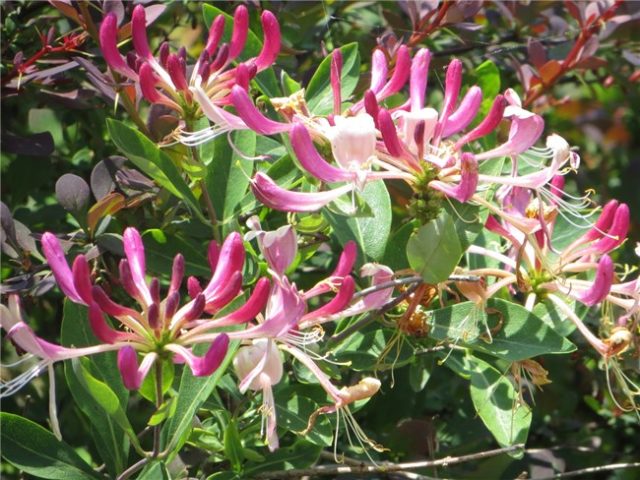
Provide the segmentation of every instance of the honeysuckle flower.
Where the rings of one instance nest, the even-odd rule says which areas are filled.
[[[246,91],[238,87],[233,88],[231,100],[243,122],[259,134],[290,133],[292,146],[301,166],[309,173],[326,184],[348,182],[325,192],[295,193],[282,189],[263,173],[256,175],[252,182],[253,191],[261,201],[271,208],[300,212],[315,211],[348,192],[362,189],[366,182],[381,179],[402,179],[414,186],[424,184],[462,202],[471,201],[477,190],[496,183],[496,177],[479,175],[478,162],[502,156],[511,156],[517,173],[517,156],[528,150],[540,137],[544,124],[541,117],[523,109],[515,92],[510,90],[496,97],[488,114],[476,127],[464,133],[478,113],[482,99],[482,90],[476,86],[470,88],[458,105],[462,79],[462,63],[454,59],[447,69],[444,100],[440,112],[424,105],[430,56],[428,49],[421,49],[411,61],[407,48],[400,48],[397,54],[395,70],[388,82],[386,61],[382,52],[376,51],[372,60],[372,77],[370,90],[344,114],[340,111],[341,101],[340,76],[342,65],[341,53],[337,49],[331,58],[330,79],[334,100],[334,113],[326,118],[310,116],[302,98],[274,101],[274,106],[290,122],[284,123],[268,119],[256,109]],[[507,177],[503,184],[516,183],[539,189],[573,156],[568,147],[550,136],[548,150],[534,152],[539,157],[553,159],[551,166],[538,175],[527,176],[520,181],[517,175]],[[463,148],[494,131],[504,118],[510,119],[511,127],[507,141],[494,149],[483,152],[461,152]],[[409,78],[409,100],[393,111],[380,107],[377,102],[403,87]],[[330,144],[335,165],[326,161],[315,148],[313,141]],[[423,176],[431,179],[423,183]]]
[[[242,393],[249,389],[262,391],[263,401],[261,412],[263,416],[262,433],[270,449],[274,450],[279,445],[276,430],[276,414],[272,388],[282,378],[282,357],[280,351],[287,352],[306,366],[325,388],[335,404],[322,410],[326,413],[338,410],[345,411],[346,406],[357,396],[353,387],[341,390],[333,385],[316,363],[325,359],[308,347],[322,340],[323,331],[320,325],[330,320],[360,313],[378,307],[390,297],[393,288],[379,291],[352,302],[355,291],[355,283],[350,274],[356,259],[356,248],[353,242],[347,243],[335,269],[330,276],[306,291],[302,291],[286,277],[285,273],[296,256],[297,248],[297,238],[291,226],[286,225],[274,231],[264,231],[257,217],[251,217],[247,223],[251,230],[246,236],[247,240],[256,240],[267,262],[273,278],[264,315],[257,315],[255,323],[247,322],[246,329],[227,332],[228,338],[244,342],[233,362],[239,378],[239,388]],[[215,320],[196,326],[183,337],[193,343],[208,342],[217,335],[209,331],[217,326]],[[393,275],[392,270],[382,266],[365,267],[364,274],[374,277],[374,282],[388,281]],[[310,300],[331,291],[337,291],[331,300],[312,310],[307,306]],[[369,391],[371,396],[378,389]]]
[[[486,227],[506,239],[512,245],[508,256],[479,246],[470,246],[469,253],[491,256],[504,264],[505,269],[480,269],[469,273],[493,275],[500,279],[490,286],[494,293],[501,287],[516,286],[527,293],[526,307],[531,310],[539,299],[547,299],[567,318],[574,323],[582,335],[606,360],[620,353],[619,343],[603,340],[593,333],[576,314],[572,305],[574,300],[591,308],[605,302],[626,312],[620,317],[621,328],[625,327],[626,321],[637,309],[639,298],[635,282],[617,283],[614,264],[608,253],[625,240],[629,226],[629,210],[627,206],[614,200],[605,206],[595,224],[585,233],[568,246],[558,252],[551,247],[552,234],[558,213],[557,208],[564,194],[562,177],[554,177],[550,183],[554,188],[554,196],[549,196],[546,205],[540,197],[532,199],[531,190],[519,187],[511,188],[503,198],[502,213],[499,221],[492,217],[488,219]],[[591,271],[593,279],[588,279]]]
[[[276,408],[272,387],[280,381],[283,375],[283,362],[282,355],[274,342],[269,339],[256,339],[249,345],[241,347],[234,358],[233,363],[238,378],[249,378],[250,373],[259,365],[261,366],[259,373],[250,383],[246,383],[246,388],[254,391],[261,390],[263,395],[263,403],[262,408],[263,420],[260,434],[265,436],[269,448],[272,452],[278,448],[279,442],[276,429],[277,425]]]
[[[23,316],[19,296],[9,294],[7,306],[0,304],[0,325],[6,333],[6,337],[12,342],[21,353],[25,354],[23,358],[13,365],[4,365],[4,367],[17,366],[25,362],[36,361],[33,365],[21,374],[7,381],[0,382],[0,398],[12,395],[45,370],[52,366],[55,362],[83,357],[104,352],[117,350],[129,344],[126,337],[117,342],[81,348],[71,348],[58,345],[39,338],[25,321]],[[54,381],[54,376],[50,375],[50,380]]]
[[[96,352],[118,350],[118,363],[126,388],[137,389],[153,365],[165,358],[171,358],[174,363],[186,363],[195,376],[208,376],[219,367],[227,352],[229,341],[227,333],[210,333],[207,342],[194,342],[190,339],[199,331],[211,332],[214,328],[246,322],[256,317],[268,300],[269,281],[261,278],[256,284],[253,293],[241,307],[219,318],[203,318],[203,315],[214,315],[240,294],[245,253],[242,239],[238,233],[230,234],[220,248],[212,241],[208,254],[213,276],[203,289],[194,278],[190,283],[190,292],[194,294],[192,300],[180,307],[181,296],[179,291],[184,277],[184,258],[179,254],[174,258],[170,283],[166,296],[161,298],[158,278],[147,280],[145,254],[141,236],[135,228],[126,228],[123,237],[125,257],[120,263],[120,282],[125,290],[139,306],[139,310],[119,304],[110,299],[101,287],[92,285],[87,260],[82,254],[76,257],[70,270],[58,240],[52,233],[45,233],[42,238],[43,249],[51,269],[63,292],[70,300],[89,307],[89,323],[95,335],[104,345],[95,347]],[[211,344],[203,357],[195,354],[191,348],[197,343]],[[105,319],[105,314],[116,320],[116,328],[110,327]],[[143,359],[138,363],[139,355]]]
[[[169,46],[166,42],[162,44],[156,58],[152,53],[147,40],[145,10],[141,4],[133,9],[131,31],[134,50],[128,53],[126,59],[120,54],[117,45],[118,27],[115,13],[107,13],[100,27],[99,37],[101,49],[106,62],[111,69],[133,83],[142,96],[150,103],[163,105],[177,112],[180,118],[190,122],[204,115],[214,124],[210,127],[198,132],[184,131],[176,139],[188,145],[196,145],[228,131],[248,128],[240,119],[224,111],[221,107],[228,104],[231,89],[235,84],[247,89],[250,80],[259,72],[271,66],[279,53],[281,38],[278,21],[272,13],[265,10],[261,15],[263,38],[263,46],[258,56],[232,67],[244,49],[249,29],[247,8],[242,4],[235,9],[231,38],[229,43],[221,43],[225,28],[225,19],[223,15],[217,16],[212,23],[204,50],[193,67],[187,68],[186,50],[182,49],[176,54],[170,52]]]

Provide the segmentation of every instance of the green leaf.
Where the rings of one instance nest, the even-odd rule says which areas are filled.
[[[278,426],[292,432],[300,432],[305,430],[308,425],[309,418],[319,407],[319,405],[307,397],[301,395],[294,391],[289,391],[288,395],[281,392],[276,397],[276,403]],[[326,446],[332,445],[333,433],[331,424],[325,416],[320,416],[317,420],[312,429],[304,438],[309,441],[317,445]]]
[[[136,478],[139,480],[171,480],[171,476],[164,462],[159,461],[148,464]]]
[[[203,4],[203,16],[206,27],[209,27],[217,15],[223,15],[225,19],[225,30],[221,42],[229,43],[233,28],[233,16],[212,5]],[[255,80],[262,92],[271,98],[281,96],[276,75],[271,67],[257,74]],[[244,61],[258,56],[262,48],[262,42],[258,36],[251,30],[249,30],[244,48],[237,60]]]
[[[323,447],[304,440],[299,440],[289,447],[282,447],[270,454],[265,461],[257,464],[249,465],[245,465],[245,478],[250,478],[255,474],[262,471],[273,471],[296,468],[305,468],[315,463],[319,457]]]
[[[430,327],[429,336],[440,341],[453,341],[468,348],[510,361],[518,361],[546,354],[569,353],[577,349],[572,343],[556,333],[552,328],[533,313],[519,305],[499,299],[488,299],[485,310],[488,327],[497,330],[492,333],[493,340],[488,344],[484,326],[473,325],[473,321],[477,319],[478,307],[472,302],[466,302],[429,312],[428,321]]]
[[[231,419],[226,426],[224,434],[224,448],[225,458],[230,462],[234,472],[240,472],[242,468],[242,464],[244,459],[244,453],[237,426],[235,419]]]
[[[332,227],[339,241],[343,245],[353,239],[357,244],[361,253],[359,259],[364,263],[370,260],[380,261],[383,257],[389,236],[392,218],[390,199],[384,181],[377,181],[367,184],[362,192],[362,196],[370,208],[373,216],[369,217],[344,217],[324,209],[323,213]]]
[[[526,441],[532,418],[531,410],[527,405],[519,401],[518,395],[512,383],[500,372],[487,363],[477,358],[470,358],[471,372],[470,393],[475,408],[482,421],[492,434],[500,446],[505,447]],[[522,452],[516,452],[514,456],[522,456]]]
[[[75,402],[91,424],[90,432],[96,445],[98,452],[105,463],[110,474],[115,476],[126,468],[129,451],[129,441],[124,431],[83,386],[73,369],[70,361],[66,361],[64,369],[65,378]],[[64,306],[61,333],[61,343],[65,346],[83,347],[100,343],[90,330],[87,308],[66,300]],[[88,364],[93,375],[108,384],[117,397],[122,408],[126,408],[129,395],[128,391],[123,386],[117,365],[116,354],[111,351],[97,356],[89,357]]]
[[[477,66],[475,71],[478,85],[482,90],[483,94],[483,99],[479,117],[482,118],[489,111],[494,99],[500,92],[501,83],[500,76],[500,72],[498,68],[490,59]]]
[[[396,330],[376,328],[365,332],[359,331],[349,336],[339,347],[335,352],[337,360],[341,362],[348,362],[351,369],[357,371],[363,371],[376,369],[383,370],[401,366],[413,360],[413,350],[407,343],[401,341]]]
[[[151,229],[143,232],[143,238],[148,270],[157,274],[161,274],[166,272],[170,272],[172,263],[176,254],[180,253],[184,256],[185,262],[185,274],[199,276],[206,278],[212,274],[206,258],[206,247],[191,240],[187,240],[182,236],[183,232],[176,234],[171,234],[159,229]]]
[[[325,115],[333,112],[333,96],[330,82],[331,56],[329,54],[320,64],[310,81],[305,92],[307,101],[307,106],[312,113],[318,115]],[[358,44],[354,42],[343,46],[339,49],[342,53],[343,61],[343,65],[341,77],[341,97],[343,101],[349,97],[354,90],[359,80],[360,61],[360,57],[358,49]]]
[[[2,457],[21,470],[38,478],[68,480],[81,480],[102,478],[92,470],[91,466],[84,462],[70,446],[58,440],[53,434],[34,422],[14,414],[0,412],[0,426],[2,450]]]
[[[127,435],[132,443],[138,451],[142,451],[137,437],[128,419],[125,411],[119,402],[118,396],[107,384],[99,380],[90,373],[89,368],[83,365],[83,359],[73,359],[71,361],[74,373],[79,380],[81,385],[106,412],[113,420]]]
[[[239,346],[239,342],[232,341],[226,356],[219,368],[211,375],[207,377],[195,377],[189,368],[184,368],[177,394],[177,401],[174,414],[164,425],[161,433],[162,449],[170,448],[173,453],[177,452],[186,441],[193,424],[193,419],[200,407],[212,393],[219,380],[226,370]]]
[[[407,245],[407,256],[410,266],[421,275],[426,283],[435,284],[446,280],[456,267],[463,253],[463,249],[458,238],[456,227],[452,217],[444,210],[438,217],[420,228],[412,234]]]
[[[246,193],[253,170],[254,162],[240,156],[237,151],[241,152],[248,156],[254,156],[256,148],[256,133],[250,130],[235,132],[233,141],[237,150],[232,149],[226,136],[221,136],[212,141],[212,161],[208,164],[205,174],[205,184],[214,207],[218,219],[223,225],[223,235],[229,234],[230,222],[237,217],[239,206]]]
[[[416,227],[415,222],[408,222],[399,228],[391,237],[387,244],[382,262],[385,265],[395,271],[408,268],[409,264],[406,253],[406,248],[410,237]]]
[[[153,142],[141,133],[121,122],[113,119],[107,119],[107,124],[110,135],[117,147],[143,172],[176,197],[186,202],[193,212],[203,218],[198,201],[170,157]]]

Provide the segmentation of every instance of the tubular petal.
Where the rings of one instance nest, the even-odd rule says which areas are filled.
[[[270,284],[269,280],[266,278],[260,278],[256,284],[250,297],[243,306],[225,316],[218,319],[214,320],[216,326],[222,326],[245,323],[255,318],[265,306],[269,298]]]
[[[376,92],[377,99],[380,100],[384,99],[398,92],[405,84],[410,74],[411,62],[410,53],[409,49],[406,45],[402,45],[398,50],[396,56],[396,64],[392,75],[390,79],[379,92]],[[371,90],[376,91],[372,87]]]
[[[142,5],[137,5],[134,9],[132,14],[131,27],[132,39],[135,51],[141,57],[145,59],[152,59],[152,55],[148,43],[146,29],[146,19],[145,10]]]
[[[263,47],[259,55],[255,59],[254,61],[258,71],[262,71],[272,65],[275,61],[280,50],[281,44],[281,36],[279,24],[275,16],[270,11],[264,10],[261,16],[261,20],[263,29]]]
[[[152,301],[151,295],[145,279],[146,268],[144,246],[139,232],[134,227],[128,227],[125,231],[123,237],[124,250],[127,258],[134,286],[140,296],[147,305],[151,305]]]
[[[474,119],[478,112],[482,102],[482,90],[477,86],[472,86],[466,93],[457,110],[451,114],[443,130],[442,136],[445,138],[455,134],[465,129]]]
[[[325,182],[330,183],[344,181],[351,181],[355,178],[352,173],[333,166],[325,161],[325,160],[317,151],[306,128],[300,122],[293,125],[290,135],[292,147],[302,167],[315,177]]]
[[[594,281],[590,289],[575,296],[587,306],[593,306],[605,299],[609,293],[613,282],[614,270],[614,263],[608,255],[603,255],[599,262]]]
[[[248,127],[261,134],[266,135],[270,135],[287,131],[292,127],[290,125],[274,121],[264,116],[255,106],[249,97],[248,92],[235,84],[231,91],[231,100],[237,111],[238,115],[245,123]]]
[[[77,291],[73,282],[73,276],[65,257],[59,241],[52,233],[47,232],[42,235],[41,241],[44,254],[58,285],[64,294],[71,300],[76,303],[82,304],[86,304]]]
[[[243,50],[246,42],[249,26],[248,9],[243,5],[239,5],[236,9],[234,15],[234,20],[232,36],[229,46],[229,60],[235,59]]]
[[[116,14],[112,12],[105,16],[100,26],[99,37],[100,47],[104,58],[109,67],[118,72],[132,79],[138,78],[136,74],[126,63],[124,59],[119,52],[117,46],[117,35],[118,31]]]
[[[350,184],[325,192],[315,192],[311,193],[301,192],[291,192],[280,187],[270,178],[265,174],[259,171],[251,181],[251,186],[254,193],[259,200],[267,206],[277,210],[295,212],[311,212],[316,211],[354,189],[354,185]]]
[[[102,342],[112,344],[124,340],[129,336],[126,333],[117,331],[110,327],[103,316],[100,308],[97,303],[91,303],[89,307],[89,320],[92,331],[97,338]]]
[[[428,78],[428,71],[431,58],[431,54],[429,50],[423,48],[418,51],[411,62],[410,83],[410,100],[411,110],[419,110],[424,107],[424,103]]]
[[[211,25],[205,49],[209,56],[212,57],[216,51],[218,47],[221,38],[224,32],[225,23],[225,19],[223,15],[218,15],[214,20]]]
[[[78,255],[74,261],[72,266],[73,282],[78,294],[86,304],[92,304],[92,292],[91,294],[92,287],[89,266],[85,256],[83,255]]]
[[[345,276],[339,290],[333,299],[321,307],[313,311],[306,314],[302,319],[303,321],[313,319],[315,319],[337,313],[344,309],[350,302],[352,300],[355,289],[355,282],[351,276]]]

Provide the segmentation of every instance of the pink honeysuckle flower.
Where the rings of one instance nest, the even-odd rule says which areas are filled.
[[[172,358],[175,363],[186,363],[195,376],[208,376],[219,367],[226,355],[229,339],[226,333],[210,333],[217,327],[249,322],[258,315],[268,300],[269,280],[260,279],[244,305],[220,318],[201,318],[206,314],[215,315],[241,293],[245,252],[241,235],[234,233],[230,234],[220,248],[213,241],[207,254],[213,275],[204,288],[194,286],[195,278],[190,284],[191,301],[180,307],[180,289],[185,271],[184,258],[179,254],[174,258],[169,288],[165,298],[161,298],[158,278],[147,280],[145,252],[141,236],[135,228],[127,228],[123,236],[125,257],[120,264],[121,282],[126,292],[139,304],[140,310],[118,304],[109,298],[101,287],[92,285],[86,259],[82,254],[75,259],[72,270],[68,266],[58,239],[48,232],[42,236],[43,249],[53,273],[63,292],[72,301],[89,306],[89,323],[97,338],[105,344],[94,347],[95,352],[118,350],[118,362],[126,388],[138,388],[151,367],[162,358]],[[194,343],[189,340],[189,334],[198,329],[209,331],[210,337],[207,343],[211,344],[203,357],[195,354],[192,349]],[[105,319],[106,314],[116,321],[117,328],[110,327]],[[33,353],[42,357],[42,353],[33,349]],[[138,365],[139,354],[143,359]]]
[[[389,299],[394,288],[380,290],[361,297],[354,302],[355,283],[350,274],[354,264],[357,250],[353,242],[347,243],[335,269],[330,276],[305,292],[300,290],[284,275],[297,253],[297,238],[293,229],[287,225],[275,231],[263,231],[257,218],[250,218],[248,224],[252,230],[247,235],[248,240],[255,239],[269,265],[269,270],[273,278],[264,315],[257,315],[255,323],[248,322],[247,328],[226,333],[230,339],[244,342],[233,362],[239,381],[240,392],[248,390],[261,390],[263,394],[263,413],[262,433],[270,450],[277,448],[276,417],[272,388],[282,377],[282,351],[287,352],[309,369],[325,389],[334,403],[315,414],[342,411],[354,400],[354,386],[341,389],[334,386],[317,364],[324,359],[307,347],[321,341],[324,333],[320,325],[327,321],[361,313],[379,307]],[[206,343],[217,337],[209,331],[219,325],[214,321],[199,325],[187,332],[184,339],[192,343]],[[393,272],[386,267],[370,264],[363,268],[363,276],[374,277],[374,284],[383,283],[393,277]],[[313,310],[309,310],[308,301],[330,291],[337,291],[332,299]],[[373,395],[378,389],[369,389],[369,396]]]
[[[8,306],[0,305],[0,325],[5,332],[8,339],[22,352],[26,354],[22,359],[12,366],[35,360],[35,364],[19,375],[9,380],[0,382],[0,398],[10,396],[27,384],[44,370],[53,365],[55,362],[83,357],[104,352],[118,350],[130,343],[122,340],[116,343],[99,345],[81,348],[70,348],[54,344],[38,337],[24,320],[18,295],[9,295],[8,300]],[[55,378],[51,376],[51,382]]]
[[[263,395],[261,434],[265,438],[270,451],[276,450],[280,446],[276,428],[277,426],[276,407],[272,387],[281,381],[283,373],[283,362],[281,353],[274,341],[267,339],[255,339],[251,344],[241,347],[234,358],[233,363],[237,376],[242,379],[247,378],[260,365],[258,376],[253,377],[252,381],[244,384],[244,388],[256,391],[261,390]]]
[[[205,48],[187,78],[186,53],[171,54],[167,43],[161,45],[157,59],[152,53],[147,40],[145,8],[139,4],[132,12],[131,31],[134,50],[127,55],[126,61],[117,48],[118,31],[116,14],[112,13],[106,15],[100,27],[99,37],[101,50],[107,64],[111,69],[135,84],[137,89],[147,101],[153,104],[161,104],[177,112],[180,117],[204,114],[213,122],[212,127],[196,132],[183,131],[176,136],[177,140],[188,145],[197,145],[229,131],[248,128],[239,118],[227,113],[221,113],[221,106],[228,105],[231,88],[236,84],[247,88],[249,80],[259,72],[271,66],[279,53],[281,41],[279,25],[274,15],[265,9],[261,15],[263,38],[263,46],[258,56],[241,63],[237,60],[245,46],[249,28],[247,8],[243,5],[238,6],[235,11],[230,43],[220,43],[225,29],[225,20],[223,15],[217,16],[212,23]],[[238,63],[234,68],[232,62]]]

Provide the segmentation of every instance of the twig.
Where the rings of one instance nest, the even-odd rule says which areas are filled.
[[[426,476],[418,474],[411,472],[403,471],[399,471],[393,473],[393,478],[398,478],[414,480],[433,480],[433,477]],[[361,460],[341,455],[341,459],[344,465],[349,465],[353,466],[360,467],[364,465],[374,465],[370,462]],[[334,461],[335,457],[333,452],[323,451],[320,454],[320,458],[327,460]]]
[[[143,468],[150,460],[150,458],[146,457],[140,460],[128,468],[121,474],[115,480],[125,480],[129,478],[134,474]]]
[[[329,339],[329,343],[336,343],[342,341],[354,332],[359,330],[375,320],[378,316],[395,307],[402,302],[413,293],[421,283],[416,283],[407,290],[394,299],[378,309],[371,312],[363,318]]]
[[[354,294],[353,298],[360,298],[375,292],[389,288],[414,283],[422,283],[423,281],[422,276],[411,276],[393,280],[369,287]],[[450,275],[446,281],[450,281],[477,282],[481,280],[481,277],[476,275]]]
[[[267,472],[256,475],[254,479],[290,479],[299,478],[307,475],[312,476],[329,476],[352,475],[360,475],[372,473],[387,473],[408,470],[435,467],[446,467],[457,464],[474,461],[503,454],[512,452],[523,449],[523,444],[514,445],[514,446],[466,455],[455,457],[447,457],[437,460],[424,461],[401,463],[395,464],[391,463],[380,465],[369,465],[363,464],[359,466],[354,465],[350,466],[334,464],[332,465],[320,465],[315,467],[304,469],[295,469]]]
[[[535,480],[551,480],[585,475],[608,471],[635,468],[640,468],[640,462],[636,462],[634,463],[622,463],[599,466],[586,468],[562,473],[558,473],[552,476],[536,478]]]

